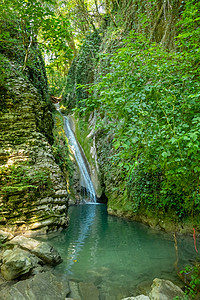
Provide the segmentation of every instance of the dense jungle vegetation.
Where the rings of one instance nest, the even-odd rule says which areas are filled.
[[[200,117],[199,113],[200,83],[199,79],[200,61],[200,3],[196,1],[118,1],[110,3],[100,27],[88,35],[69,71],[66,86],[63,93],[64,105],[70,108],[76,107],[76,111],[86,122],[92,113],[96,120],[96,136],[101,144],[98,148],[102,171],[110,208],[135,214],[154,214],[156,210],[160,218],[168,215],[174,221],[192,222],[199,230],[199,203],[200,199],[199,190],[199,123]]]
[[[86,1],[82,0],[56,1],[22,0],[18,1],[4,0],[0,5],[1,18],[0,25],[1,56],[17,61],[22,72],[44,93],[43,87],[47,82],[35,82],[35,75],[42,66],[35,64],[34,49],[44,54],[50,89],[50,95],[63,98],[62,106],[69,110],[75,109],[77,115],[87,122],[90,115],[96,116],[96,137],[101,143],[98,149],[101,165],[102,178],[111,208],[140,213],[146,211],[158,211],[161,216],[167,213],[180,222],[189,216],[199,230],[200,196],[199,192],[200,154],[199,150],[200,122],[200,82],[199,78],[200,62],[200,2],[193,0],[128,0]],[[3,83],[6,64],[4,57],[1,61],[1,78]],[[119,195],[118,200],[110,195]]]
[[[60,105],[63,112],[73,114],[78,121],[77,137],[81,143],[85,136],[91,145],[96,144],[102,187],[108,199],[108,208],[110,212],[144,221],[160,228],[171,229],[164,224],[166,220],[173,224],[171,231],[178,231],[188,226],[184,232],[194,233],[194,245],[197,253],[195,232],[200,232],[200,78],[200,2],[195,0],[46,0],[1,0],[0,7],[0,117],[11,111],[15,116],[15,105],[18,99],[9,94],[9,86],[17,75],[32,83],[41,97],[40,117],[50,110],[54,115],[55,130],[48,116],[36,122],[40,132],[44,134],[52,147],[54,158],[68,181],[68,189],[73,186],[72,165],[69,156],[62,118],[54,111],[50,97],[55,101],[62,99]],[[34,164],[18,161],[16,167],[1,169],[3,194],[10,192],[22,192],[26,189],[24,199],[25,207],[30,197],[30,204],[27,209],[27,215],[32,208],[33,200],[40,193],[51,195],[53,185],[49,178],[50,171],[30,173]],[[193,294],[199,289],[199,265],[191,277],[190,289]],[[8,212],[8,217],[17,210],[14,196],[10,208],[7,200],[4,207]],[[18,151],[16,137],[11,136],[7,146],[13,141],[13,153]],[[18,198],[19,206],[19,218],[23,205],[21,193]],[[30,148],[26,148],[27,152],[36,152],[30,143]],[[90,129],[92,119],[92,134],[87,138]],[[32,199],[31,191],[37,191]],[[185,269],[184,273],[188,274],[191,269]],[[6,146],[2,143],[2,150]],[[145,220],[139,217],[144,216]]]

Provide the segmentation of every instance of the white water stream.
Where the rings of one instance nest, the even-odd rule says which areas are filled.
[[[86,189],[87,197],[87,199],[84,199],[88,202],[96,203],[96,195],[93,184],[91,180],[90,176],[85,163],[84,159],[83,159],[81,150],[76,140],[75,134],[71,128],[70,123],[67,117],[65,115],[64,117],[64,125],[65,133],[68,139],[70,147],[73,153],[79,168],[81,176],[83,181],[83,185]],[[56,109],[61,113],[60,111],[59,104],[56,104]]]

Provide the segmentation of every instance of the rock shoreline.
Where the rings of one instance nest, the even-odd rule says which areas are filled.
[[[166,219],[163,215],[162,219],[157,216],[154,215],[153,217],[145,215],[146,214],[135,214],[130,211],[123,211],[109,207],[107,211],[109,215],[111,215],[122,218],[128,219],[132,221],[138,222],[148,226],[153,229],[160,230],[169,233],[174,233],[174,232],[182,235],[186,234],[187,235],[192,235],[193,233],[193,229],[192,222],[187,224],[183,224],[170,221],[166,216]],[[197,235],[200,235],[199,230],[199,228],[197,228]]]
[[[52,267],[62,262],[62,259],[56,249],[47,243],[38,241],[38,240],[20,235],[15,237],[11,234],[1,230],[0,233],[0,240],[1,246],[0,251],[0,268],[1,272],[0,277],[0,300],[74,300],[107,300],[107,296],[101,294],[101,290],[92,282],[84,282],[74,279],[64,278],[60,278],[54,274]],[[180,299],[184,299],[184,294],[182,290],[171,282],[171,281],[155,278],[151,287],[151,291],[146,292],[147,295],[132,296],[127,298],[123,298],[120,300],[171,300],[178,295]]]

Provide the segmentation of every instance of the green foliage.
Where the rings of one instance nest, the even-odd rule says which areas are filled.
[[[94,79],[94,70],[97,59],[97,55],[101,40],[101,35],[96,31],[89,34],[85,39],[78,55],[74,60],[69,71],[66,84],[66,87],[63,93],[63,97],[64,99],[63,103],[69,108],[73,108],[79,101],[87,98],[88,94],[86,90],[82,85],[92,83]]]
[[[36,87],[42,99],[48,103],[49,101],[49,97],[47,79],[44,61],[40,50],[36,44],[33,44],[29,51],[29,59],[27,63],[25,72],[22,73],[21,67],[24,62],[24,54],[25,56],[24,50],[18,39],[19,37],[16,32],[15,39],[15,43],[13,44],[6,43],[1,43],[0,51],[0,55],[1,59],[0,65],[1,75],[0,73],[1,85],[5,88],[6,82],[9,81],[9,77],[15,75],[22,77],[26,80],[30,80],[32,84]],[[8,29],[15,35],[15,24],[4,23],[3,25],[0,21],[0,30],[2,27],[5,33]],[[15,64],[12,64],[11,61],[15,61]]]
[[[0,7],[0,12],[3,17],[0,21],[1,25],[0,32],[0,39],[3,43],[2,50],[6,53],[10,52],[10,46],[18,52],[17,58],[18,58],[21,65],[22,71],[26,70],[29,64],[33,61],[35,57],[31,56],[31,48],[38,48],[38,36],[40,36],[40,47],[45,53],[46,57],[54,57],[55,60],[62,56],[62,59],[71,58],[71,49],[66,43],[70,35],[69,22],[63,14],[57,13],[56,5],[56,1],[52,0],[47,0],[42,2],[37,0],[22,0],[16,1],[4,0]]]
[[[49,91],[50,95],[52,95],[56,97],[61,97],[65,88],[66,82],[66,76],[63,76],[60,71],[56,70],[51,66],[47,66],[47,73],[49,85]]]
[[[37,89],[43,100],[49,104],[49,108],[51,105],[49,95],[49,90],[48,86],[47,77],[44,60],[41,52],[37,45],[33,45],[31,49],[29,54],[30,60],[28,61],[25,74],[27,75],[27,77],[34,86]]]
[[[180,271],[180,275],[181,273],[182,275],[185,283],[186,282],[189,284],[186,286],[186,290],[185,293],[189,298],[190,299],[197,299],[196,296],[200,291],[200,265],[198,264],[197,264],[193,266],[186,266],[184,270]]]
[[[126,182],[127,196],[132,199],[133,211],[137,212],[142,204],[147,208],[152,209],[156,208],[164,212],[172,210],[181,218],[186,214],[199,214],[199,161],[200,157],[199,146],[200,129],[199,124],[200,117],[199,96],[200,81],[197,75],[199,68],[197,62],[197,56],[190,55],[186,48],[183,53],[169,52],[157,44],[151,42],[142,35],[131,32],[129,37],[124,42],[124,46],[110,55],[110,69],[108,73],[101,76],[100,81],[89,89],[91,96],[88,100],[84,100],[86,107],[79,108],[82,114],[97,110],[97,127],[112,136],[112,143],[114,150],[110,158],[113,165],[120,170],[120,179]],[[189,59],[185,60],[186,54]]]
[[[69,40],[70,36],[69,28],[70,26],[69,20],[68,20],[61,15],[62,14],[56,15],[50,15],[52,16],[47,18],[42,26],[42,37],[44,40],[46,44],[46,48],[51,51],[53,49],[51,49],[53,46],[54,50],[54,55],[58,56],[60,51],[66,52],[65,53],[65,55],[70,54],[71,54],[71,50],[69,48],[66,43],[66,40]]]
[[[177,25],[179,29],[179,34],[177,37],[177,43],[182,51],[184,51],[186,56],[186,59],[192,58],[197,64],[199,63],[200,47],[199,48],[200,40],[200,25],[199,27],[200,19],[200,5],[199,1],[191,0],[186,0],[185,3],[184,11],[183,12],[180,20]]]

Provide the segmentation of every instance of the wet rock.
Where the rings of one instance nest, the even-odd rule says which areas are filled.
[[[180,300],[184,298],[184,294],[182,290],[177,286],[172,283],[172,282],[168,280],[164,280],[156,278],[155,278],[151,287],[152,289],[149,295],[150,299],[151,300],[171,300],[176,297],[177,297],[178,295]]]
[[[143,280],[145,281],[141,281],[137,286],[136,291],[136,295],[149,295],[149,294],[151,290],[152,280]],[[144,274],[143,276],[145,276]]]
[[[9,240],[13,238],[14,237],[11,233],[1,230],[0,231],[0,243],[4,243]]]
[[[56,249],[52,247],[52,246],[45,242],[40,242],[34,239],[25,237],[23,236],[17,236],[11,240],[10,243],[11,244],[15,244],[22,248],[23,249],[28,251],[35,255],[46,263],[51,265],[55,265],[60,263],[63,261],[62,260],[59,254]]]
[[[97,288],[93,283],[89,282],[80,282],[79,285],[79,289],[81,297],[82,300],[99,300],[99,292]]]
[[[16,247],[12,250],[7,250],[3,253],[2,257],[2,261],[3,263],[1,267],[1,272],[3,276],[6,280],[12,280],[24,274],[26,274],[35,266],[36,266],[39,261],[37,257],[33,256],[32,254],[17,247]]]
[[[78,283],[74,281],[69,281],[70,292],[69,297],[72,299],[81,300],[81,295],[80,297]]]
[[[36,274],[33,278],[24,280],[19,282],[15,284],[12,287],[1,289],[0,300],[65,300],[70,291],[69,289],[68,280],[62,281],[58,280],[51,272],[45,272],[43,273]]]

